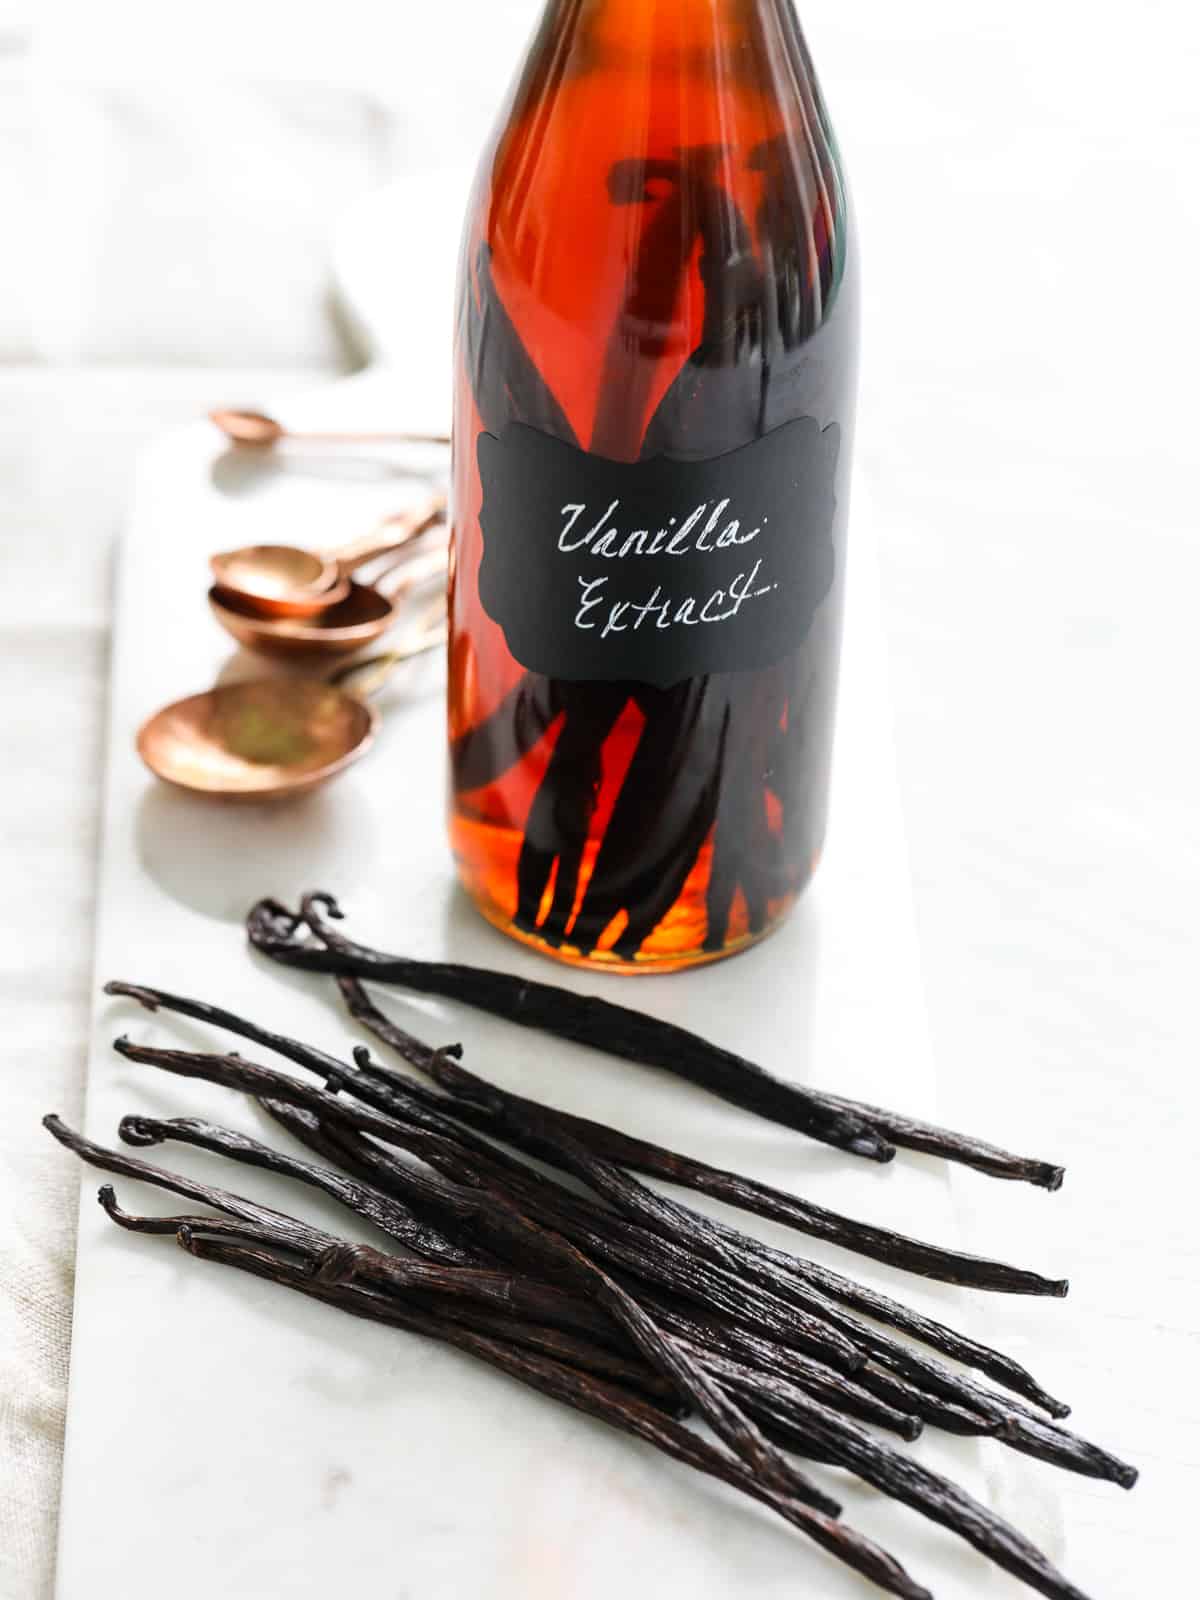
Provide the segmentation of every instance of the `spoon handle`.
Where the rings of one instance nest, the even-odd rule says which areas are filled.
[[[280,437],[297,442],[344,444],[402,443],[435,446],[447,446],[452,442],[449,435],[436,433],[402,432],[318,432],[282,430]]]
[[[443,589],[448,572],[448,549],[443,543],[436,547],[410,553],[380,577],[373,586],[394,606],[407,595],[438,578],[443,580]]]
[[[369,533],[340,547],[322,552],[323,559],[336,563],[340,577],[347,577],[359,567],[380,556],[405,547],[446,517],[446,496],[433,493],[418,506],[385,519]]]
[[[444,600],[430,607],[413,638],[397,648],[339,669],[328,681],[333,685],[359,698],[366,698],[378,692],[400,666],[443,645],[448,633]]]

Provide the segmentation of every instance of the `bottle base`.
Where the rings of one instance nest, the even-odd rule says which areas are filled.
[[[545,937],[536,929],[523,928],[500,908],[472,894],[464,884],[464,889],[477,911],[497,930],[547,959],[562,965],[624,977],[664,975],[714,964],[739,955],[765,941],[785,923],[793,908],[794,902],[761,929],[729,940],[717,949],[699,948],[680,951],[640,953],[629,957],[608,948],[585,952],[566,941],[559,943]]]

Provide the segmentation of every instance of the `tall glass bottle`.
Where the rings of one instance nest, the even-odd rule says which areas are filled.
[[[549,0],[509,106],[483,159],[464,237],[458,305],[449,710],[452,844],[463,882],[485,916],[509,933],[565,960],[627,971],[664,971],[733,953],[777,926],[808,882],[823,846],[837,672],[857,342],[856,256],[838,151],[791,0]]]

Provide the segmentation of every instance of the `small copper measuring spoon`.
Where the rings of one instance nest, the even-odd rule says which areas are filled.
[[[303,659],[344,656],[369,647],[393,626],[399,615],[401,601],[417,588],[447,573],[447,553],[444,546],[414,553],[373,585],[351,583],[346,599],[310,618],[264,617],[255,606],[214,585],[208,596],[211,613],[224,630],[247,650],[276,658]]]
[[[444,601],[439,600],[419,622],[414,637],[399,649],[340,670],[328,681],[270,678],[223,686],[164,707],[143,725],[137,736],[137,750],[148,769],[162,781],[189,792],[231,801],[275,801],[313,790],[339,775],[368,752],[375,738],[381,714],[359,696],[376,692],[399,666],[441,645],[446,637]]]
[[[284,439],[316,443],[407,443],[444,446],[450,443],[449,436],[435,433],[379,432],[296,432],[288,429],[269,415],[253,411],[220,409],[209,413],[210,420],[232,443],[259,447],[270,446]]]
[[[371,560],[405,546],[444,517],[447,502],[442,494],[432,495],[418,507],[385,519],[369,534],[338,548],[322,551],[310,551],[287,545],[261,544],[221,553],[210,558],[210,568],[219,588],[261,616],[309,618],[345,600],[351,591],[350,573]]]

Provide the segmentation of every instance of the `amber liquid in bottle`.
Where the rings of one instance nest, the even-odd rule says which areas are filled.
[[[670,970],[735,953],[776,927],[808,883],[823,846],[836,686],[857,340],[856,267],[840,160],[791,0],[550,0],[499,133],[484,157],[464,238],[458,309],[450,659],[451,839],[462,882],[485,916],[504,930],[563,960],[632,973]],[[701,504],[714,542],[741,506],[719,477],[723,461],[751,493],[765,475],[782,484],[792,437],[808,443],[733,579],[736,531],[728,535],[725,588],[697,593],[694,608],[661,582],[597,644],[605,608],[580,609],[571,637],[611,656],[614,671],[527,646],[529,612],[610,590],[586,587],[594,571],[634,582],[641,470],[665,493],[678,474],[678,517],[662,518],[664,535]],[[592,557],[602,544],[592,511],[547,502],[558,523],[522,506],[522,484],[543,491],[539,453],[601,473],[597,507],[615,501],[620,544],[556,584],[561,562]],[[480,587],[485,545],[506,605],[524,613],[524,636]],[[801,605],[772,576],[767,527],[807,598]],[[488,439],[504,441],[504,479],[485,486]],[[699,650],[703,671],[670,670],[681,650]],[[807,522],[789,529],[791,498],[808,496]],[[662,642],[664,660],[627,656],[630,637],[639,650]],[[787,649],[762,644],[772,627],[787,632]],[[501,521],[521,548],[495,545]],[[809,489],[818,460],[829,482]]]

